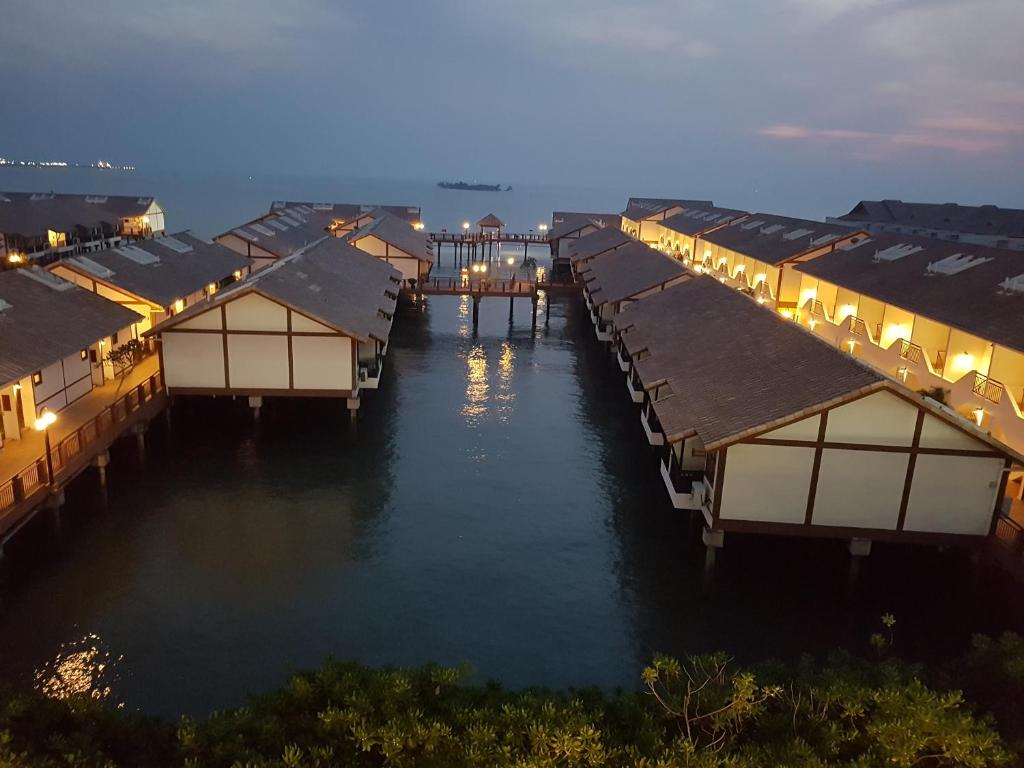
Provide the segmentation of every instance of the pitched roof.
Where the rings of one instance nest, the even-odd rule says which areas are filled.
[[[248,293],[257,293],[279,302],[330,327],[364,341],[373,338],[383,341],[387,340],[397,299],[400,272],[388,263],[349,245],[339,238],[326,238],[309,248],[286,258],[215,294],[206,301],[191,306],[148,331],[145,335],[158,335],[188,318]]]
[[[269,213],[274,213],[289,209],[303,209],[308,217],[328,219],[328,221],[337,220],[347,221],[371,213],[377,209],[382,210],[405,221],[411,225],[421,222],[422,218],[421,206],[384,205],[357,203],[274,201],[271,206]]]
[[[168,307],[178,299],[201,290],[211,283],[216,283],[249,266],[251,260],[226,247],[196,237],[187,231],[170,236],[140,240],[119,248],[96,251],[83,256],[71,257],[53,265],[51,269],[62,266],[121,289],[161,307]]]
[[[691,208],[667,218],[660,222],[662,226],[685,235],[696,236],[710,230],[724,225],[748,215],[747,212],[738,210],[712,207],[706,208]]]
[[[869,238],[800,264],[795,268],[804,273],[1009,347],[1024,351],[1024,276],[1017,291],[1000,287],[1007,279],[1024,275],[1024,253],[1020,252],[907,235],[873,233]],[[929,266],[958,255],[973,257],[974,265],[953,274],[943,273],[941,265],[929,272]],[[954,261],[965,264],[962,257]]]
[[[619,229],[621,225],[621,214],[569,212],[555,211],[552,216],[552,226],[548,233],[549,240],[559,238],[576,232],[588,226],[592,226],[599,229],[608,228]]]
[[[139,321],[141,315],[36,267],[0,272],[0,385],[16,381]]]
[[[345,238],[346,242],[353,243],[367,236],[372,235],[410,255],[424,261],[433,262],[433,245],[429,236],[416,230],[406,222],[392,215],[385,213],[352,233]]]
[[[713,207],[713,202],[709,200],[695,200],[652,198],[640,198],[630,197],[624,210],[621,215],[635,221],[651,217],[675,207],[681,207],[685,209],[697,207]]]
[[[476,226],[480,227],[499,228],[504,228],[504,222],[493,213],[489,213],[476,222]]]
[[[664,284],[672,280],[686,276],[689,272],[680,262],[641,243],[626,245],[598,256],[589,262],[589,270],[584,273],[585,286],[593,302],[598,305],[625,300],[639,293]]]
[[[898,200],[869,201],[863,199],[848,213],[837,218],[853,223],[883,223],[942,231],[949,231],[980,235],[1024,238],[1024,209],[1001,208],[994,205],[966,206],[950,203],[937,204],[927,203],[909,203]]]
[[[571,263],[578,264],[604,253],[631,243],[639,243],[636,239],[621,230],[608,227],[594,232],[579,238],[570,244],[567,252]]]
[[[152,196],[122,196],[13,192],[0,192],[0,233],[25,237],[46,236],[48,230],[70,234],[100,230],[112,231],[120,229],[123,218],[133,218],[145,215],[155,201]]]
[[[274,213],[267,214],[219,235],[214,239],[219,241],[223,237],[233,235],[251,243],[279,258],[283,258],[303,249],[328,235],[327,228],[332,219],[303,205],[296,205],[288,208],[277,208]]]
[[[618,314],[617,323],[631,356],[646,348],[650,355],[634,363],[645,389],[666,381],[672,393],[654,403],[655,411],[670,442],[696,433],[710,451],[750,433],[786,421],[806,410],[884,385],[885,377],[774,313],[768,312],[740,293],[705,274],[633,303]]]
[[[712,243],[771,265],[778,265],[816,249],[841,240],[862,237],[857,231],[844,226],[755,212],[742,220],[735,220],[727,226],[707,232],[702,238],[705,242]]]

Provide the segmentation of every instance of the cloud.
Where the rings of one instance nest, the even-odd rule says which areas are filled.
[[[885,155],[901,149],[915,149],[944,150],[969,155],[983,154],[1007,148],[1006,142],[990,137],[935,131],[914,130],[886,132],[849,129],[822,129],[796,125],[778,124],[760,128],[755,132],[759,135],[773,140],[805,143],[809,145],[851,145],[862,155],[866,153]]]

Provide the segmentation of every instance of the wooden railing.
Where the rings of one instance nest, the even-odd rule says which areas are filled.
[[[429,236],[431,240],[437,243],[471,244],[502,243],[514,243],[518,242],[535,243],[546,243],[550,240],[547,235],[532,233],[488,233],[430,232]]]
[[[50,454],[53,476],[48,477],[45,453],[36,459],[33,463],[0,485],[0,515],[33,494],[41,486],[57,480],[63,469],[90,446],[116,432],[118,426],[157,395],[164,391],[163,374],[159,371],[129,390],[116,401],[51,447]]]
[[[993,403],[998,404],[1001,400],[1004,389],[1003,384],[979,373],[976,373],[973,388],[974,393]]]
[[[1005,515],[1000,515],[997,519],[994,535],[997,541],[1004,546],[1014,555],[1024,558],[1024,527]]]
[[[911,363],[916,364],[920,363],[923,351],[920,346],[901,338],[900,342],[899,357]]]
[[[533,296],[537,288],[536,282],[530,280],[502,279],[480,279],[472,278],[453,277],[449,278],[431,278],[420,283],[417,290],[422,293],[450,293],[476,295],[516,296]]]

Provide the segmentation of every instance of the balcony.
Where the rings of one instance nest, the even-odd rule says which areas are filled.
[[[611,321],[605,320],[595,314],[594,318],[595,330],[595,334],[598,340],[608,342],[613,340],[614,332],[614,327]]]
[[[642,403],[644,400],[644,392],[640,381],[635,369],[631,369],[627,374],[626,379],[627,388],[630,393],[631,398],[634,403]]]
[[[670,446],[666,446],[663,457],[659,463],[661,474],[674,509],[700,510],[704,504],[704,499],[711,497],[705,492],[707,487],[705,483],[703,471],[689,471],[681,469]]]
[[[644,405],[641,410],[640,419],[649,444],[653,446],[663,446],[665,441],[657,415],[654,410],[653,405],[649,397],[645,397]]]

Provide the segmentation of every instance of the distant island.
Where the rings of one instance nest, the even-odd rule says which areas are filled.
[[[91,163],[70,163],[66,161],[59,161],[14,160],[0,157],[0,166],[14,166],[40,168],[92,168],[104,170],[129,171],[137,170],[134,165],[116,165],[106,161],[102,160]]]
[[[502,188],[501,184],[493,185],[472,183],[472,184],[462,181],[453,182],[447,181],[440,181],[437,186],[444,189],[449,189],[469,191],[486,191],[490,192],[505,191],[512,191],[511,185]]]

